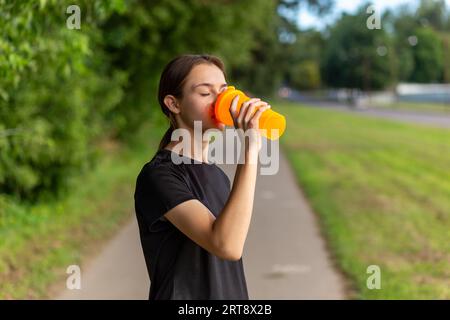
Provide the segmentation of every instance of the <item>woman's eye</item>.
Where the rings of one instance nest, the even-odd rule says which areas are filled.
[[[209,96],[209,93],[202,93],[201,96]]]

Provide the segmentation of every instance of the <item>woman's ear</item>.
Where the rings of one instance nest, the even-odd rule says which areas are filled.
[[[164,103],[169,110],[173,113],[175,114],[179,114],[181,112],[179,104],[176,98],[172,95],[166,95],[164,99]]]

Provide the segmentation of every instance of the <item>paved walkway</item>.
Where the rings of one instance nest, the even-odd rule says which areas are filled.
[[[354,111],[360,113],[364,115],[380,117],[385,118],[413,123],[417,123],[431,125],[446,128],[450,128],[450,115],[446,114],[432,113],[420,112],[405,110],[387,110],[372,108],[366,110],[362,110]]]
[[[258,176],[253,216],[245,247],[243,258],[250,299],[345,299],[343,281],[339,273],[334,269],[319,230],[315,215],[311,211],[304,196],[297,185],[292,172],[285,158],[281,155],[279,173],[272,176]],[[65,284],[61,284],[61,294],[55,299],[147,299],[149,284],[140,245],[137,225],[134,218],[104,247],[100,255],[82,267],[82,289],[70,291],[62,289]],[[234,166],[220,165],[233,183]]]
[[[450,114],[446,113],[408,110],[380,108],[369,107],[365,108],[359,108],[351,107],[345,104],[335,102],[317,101],[297,101],[307,106],[312,106],[324,108],[328,108],[333,110],[349,112],[354,112],[362,115],[390,119],[398,121],[428,125],[445,128],[450,128]]]
[[[133,217],[130,222],[113,237],[104,247],[100,254],[92,260],[81,266],[81,290],[71,290],[65,289],[65,283],[61,283],[61,294],[55,299],[118,299],[122,300],[129,299],[147,299],[150,282],[148,277],[144,259],[139,239],[139,233],[137,223]]]

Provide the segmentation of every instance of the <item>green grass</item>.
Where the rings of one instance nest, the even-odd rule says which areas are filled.
[[[281,143],[314,210],[319,215],[323,231],[340,268],[348,277],[355,293],[352,297],[360,299],[450,299],[450,130],[397,122],[384,119],[363,117],[357,115],[278,102],[276,109],[287,116],[287,128]],[[368,266],[373,264],[381,267],[381,290],[369,290],[366,285]]]
[[[450,115],[450,105],[442,103],[429,103],[413,102],[402,101],[389,104],[381,104],[374,107],[377,109],[393,109],[418,112],[425,112],[425,113],[429,112],[440,113]]]
[[[450,130],[409,124],[321,109],[306,108],[291,104],[272,103],[276,109],[287,116],[287,130],[281,141],[301,185],[318,215],[329,244],[340,267],[348,276],[356,292],[355,298],[369,299],[450,298]],[[133,194],[136,175],[144,162],[152,155],[166,125],[156,121],[155,125],[144,128],[131,146],[106,148],[98,166],[88,174],[77,178],[70,195],[55,202],[26,206],[4,196],[0,196],[0,299],[17,298],[49,298],[49,286],[66,278],[65,269],[69,264],[82,264],[90,247],[112,235],[133,213]],[[367,267],[373,264],[381,266],[381,290],[370,290],[366,288]]]
[[[0,299],[47,298],[52,294],[49,290],[55,282],[61,281],[67,277],[66,268],[72,264],[81,264],[92,248],[106,239],[134,214],[134,203],[133,196],[136,177],[143,164],[148,161],[153,154],[166,125],[157,120],[154,124],[148,125],[140,132],[129,146],[122,146],[110,143],[102,148],[103,151],[98,164],[92,171],[76,178],[72,185],[70,194],[56,201],[27,206],[7,197],[0,195]]]

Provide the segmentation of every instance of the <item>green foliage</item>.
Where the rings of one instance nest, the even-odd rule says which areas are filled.
[[[450,65],[444,60],[449,51],[446,15],[438,11],[446,6],[438,1],[433,5],[422,2],[418,12],[395,17],[392,40],[385,30],[368,30],[364,5],[355,16],[344,15],[329,32],[299,31],[293,18],[302,3],[315,12],[327,12],[333,1],[293,0],[212,1],[198,0],[153,0],[78,1],[81,11],[81,30],[69,30],[66,25],[68,1],[44,0],[38,1],[26,0],[22,1],[0,0],[0,29],[2,33],[0,40],[0,192],[31,200],[56,195],[70,187],[71,177],[90,169],[96,162],[96,143],[111,136],[131,141],[142,124],[161,112],[156,97],[159,77],[164,65],[176,55],[184,53],[208,53],[220,56],[227,66],[228,82],[263,97],[270,97],[283,82],[301,89],[315,89],[323,83],[332,86],[362,88],[368,90],[385,88],[396,79],[420,81],[449,81]],[[417,47],[409,46],[407,39],[416,29],[419,40]],[[397,44],[394,51],[392,41]]]
[[[395,61],[395,54],[389,37],[384,29],[368,29],[366,23],[368,16],[365,10],[366,6],[364,4],[356,15],[352,15],[344,14],[331,29],[329,38],[326,42],[326,46],[322,62],[322,76],[329,85],[336,87],[344,87],[359,88],[365,90],[381,89],[386,87],[392,83],[395,77],[394,71]]]
[[[392,12],[388,12],[384,17],[384,21],[386,21],[386,27],[393,29],[393,39],[395,50],[397,53],[398,58],[397,71],[397,80],[405,82],[409,80],[414,67],[414,61],[410,42],[413,36],[412,31],[416,29],[419,25],[418,21],[407,5],[399,6],[399,10],[394,15]]]
[[[101,155],[98,160],[99,165],[77,179],[70,193],[53,201],[40,202],[32,205],[20,203],[8,195],[0,194],[0,299],[51,299],[60,295],[58,284],[64,285],[66,280],[66,269],[68,265],[75,264],[82,265],[86,262],[85,257],[92,255],[103,241],[111,236],[133,216],[129,206],[133,199],[133,189],[136,177],[143,164],[155,151],[159,141],[158,137],[164,133],[166,127],[147,123],[136,135],[132,145],[121,144],[111,140],[103,144]]]
[[[0,1],[2,18],[0,24],[3,35],[0,41],[0,130],[0,192],[13,194],[24,199],[35,199],[39,196],[57,194],[65,189],[73,174],[87,168],[95,154],[89,146],[90,142],[105,132],[106,124],[102,119],[122,98],[121,84],[125,77],[119,72],[110,72],[104,66],[107,57],[99,48],[101,44],[101,31],[95,23],[116,10],[111,4],[107,5],[80,0],[83,21],[81,30],[71,30],[66,27],[66,9],[71,3],[67,1]]]
[[[417,45],[413,47],[412,51],[415,67],[410,78],[414,82],[437,82],[441,79],[443,68],[443,52],[441,40],[437,34],[430,28],[419,28],[414,32],[418,40]]]
[[[282,80],[284,69],[282,64],[283,58],[283,45],[279,43],[277,31],[277,26],[279,22],[279,17],[275,16],[266,16],[260,26],[266,28],[257,32],[256,31],[253,37],[255,44],[251,51],[249,60],[232,66],[232,75],[239,86],[244,88],[253,95],[259,95],[265,97],[271,96],[279,86]]]
[[[266,20],[276,12],[270,1],[259,0],[249,1],[232,1],[164,0],[154,1],[132,0],[127,2],[127,9],[125,13],[112,15],[102,26],[106,41],[106,47],[112,58],[112,68],[122,70],[128,74],[129,80],[125,87],[126,95],[116,112],[122,117],[117,129],[120,136],[127,138],[131,136],[150,115],[152,111],[160,112],[156,97],[159,78],[163,66],[176,55],[184,53],[207,53],[217,55],[223,59],[229,71],[235,66],[242,66],[251,62],[250,50],[255,46],[254,34],[265,30]]]
[[[445,0],[421,0],[416,15],[422,23],[422,24],[432,26],[436,30],[443,30],[449,27],[446,21],[450,22],[450,15],[448,14],[446,2]],[[450,31],[450,29],[446,30]]]
[[[318,65],[322,47],[322,37],[319,32],[311,31],[302,31],[298,30],[296,21],[301,4],[315,12],[322,13],[329,11],[334,1],[324,0],[320,1],[312,0],[278,0],[276,5],[272,10],[276,9],[279,14],[266,16],[261,24],[264,29],[254,35],[256,45],[251,52],[251,58],[249,62],[234,68],[233,73],[241,84],[245,87],[252,93],[265,97],[271,97],[282,84],[295,85],[292,79],[294,76],[295,70],[294,66],[308,60],[315,61]]]
[[[296,88],[303,89],[311,90],[319,88],[321,84],[320,71],[320,67],[317,62],[308,60],[299,64],[293,68],[293,73],[292,77],[293,84]]]
[[[150,1],[138,0],[78,1],[81,11],[81,30],[71,30],[66,27],[68,1],[16,1],[0,0],[1,10],[0,28],[3,34],[0,43],[0,193],[12,194],[24,200],[53,197],[70,188],[71,178],[93,167],[96,160],[95,145],[110,136],[130,140],[142,125],[160,111],[156,99],[159,76],[164,65],[176,55],[184,53],[208,53],[221,56],[229,70],[244,69],[253,62],[252,50],[258,46],[266,33],[272,33],[270,46],[276,47],[275,27],[266,22],[276,16],[276,2],[263,0],[243,1],[164,0]],[[231,83],[241,83],[238,77],[228,77]],[[261,81],[268,76],[264,74],[258,77],[264,87],[268,85]],[[248,77],[250,71],[242,74],[240,79]]]
[[[449,40],[450,38],[450,24],[446,25],[446,21],[450,22],[450,15],[444,1],[439,0],[435,1],[422,0],[418,8],[415,12],[406,4],[402,5],[394,12],[389,10],[383,18],[384,24],[387,29],[391,30],[396,53],[398,54],[397,75],[399,81],[408,82],[450,82],[450,65],[447,61],[450,54]]]

